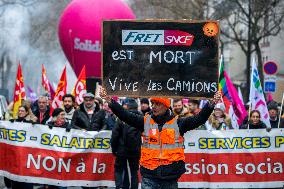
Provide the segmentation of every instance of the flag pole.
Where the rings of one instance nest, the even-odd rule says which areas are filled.
[[[248,119],[248,124],[247,122],[248,126],[248,129],[251,129],[249,127],[250,115],[252,107],[252,102],[250,98],[251,91],[252,87],[252,77],[253,79],[252,73],[253,69],[252,71],[252,65],[250,65],[250,84],[249,99],[249,104]],[[253,63],[255,61],[253,58]]]
[[[280,110],[278,124],[278,128],[280,128],[281,118],[282,113],[283,101],[284,97],[284,93],[283,92],[282,98]]]

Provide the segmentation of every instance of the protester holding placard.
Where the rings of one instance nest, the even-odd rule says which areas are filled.
[[[177,182],[180,177],[185,171],[185,162],[183,136],[186,132],[195,128],[204,123],[208,118],[212,111],[215,104],[222,98],[219,92],[217,92],[214,97],[202,110],[197,116],[184,118],[176,118],[170,110],[170,100],[166,98],[157,98],[155,97],[151,98],[152,108],[152,112],[145,116],[141,116],[133,114],[124,109],[124,108],[108,96],[104,87],[100,92],[101,97],[105,99],[114,113],[124,122],[135,127],[142,132],[142,143],[140,165],[141,165],[140,170],[142,177],[142,188],[152,189],[161,188],[175,189],[178,187]]]

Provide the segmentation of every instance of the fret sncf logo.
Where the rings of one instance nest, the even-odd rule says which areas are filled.
[[[122,45],[161,45],[182,46],[190,46],[192,43],[194,39],[193,35],[183,31],[177,30],[122,30]]]

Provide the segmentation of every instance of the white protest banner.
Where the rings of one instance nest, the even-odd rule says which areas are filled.
[[[22,182],[37,183],[62,186],[105,186],[114,187],[114,156],[111,154],[110,143],[111,132],[107,131],[95,132],[84,131],[73,129],[68,133],[62,128],[56,128],[50,129],[46,126],[42,125],[33,125],[25,123],[13,123],[5,121],[0,121],[0,175]],[[273,129],[269,132],[262,129],[256,130],[236,130],[214,131],[198,130],[189,132],[184,136],[185,140],[186,173],[178,180],[179,187],[188,188],[259,188],[282,187],[284,184],[284,175],[283,171],[284,159],[284,134],[283,129]]]
[[[186,172],[179,180],[179,187],[188,188],[260,188],[283,187],[284,183],[284,175],[283,171],[284,161],[284,132],[280,129],[272,129],[269,133],[264,129],[257,129],[255,130],[237,130],[215,131],[203,131],[197,130],[189,132],[185,136],[186,168]]]
[[[69,132],[64,131],[66,129],[58,128],[49,129],[49,127],[42,125],[34,125],[26,123],[13,123],[0,121],[0,175],[7,177],[13,180],[25,182],[64,186],[114,186],[114,159],[110,149],[110,139],[111,133],[107,131],[97,132],[89,132],[73,129]]]

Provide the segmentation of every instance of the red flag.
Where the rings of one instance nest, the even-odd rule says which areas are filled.
[[[17,73],[15,86],[14,93],[14,98],[13,113],[13,117],[16,118],[17,116],[18,110],[21,105],[22,99],[26,99],[26,97],[24,85],[22,73],[21,66],[19,63]]]
[[[80,73],[77,81],[74,88],[72,93],[75,97],[75,100],[78,105],[82,103],[83,101],[83,96],[86,92],[86,76],[85,65],[84,65]]]
[[[51,105],[50,111],[50,115],[51,115],[54,109],[57,108],[61,108],[63,103],[62,101],[62,97],[66,94],[67,83],[66,72],[66,66],[65,66],[61,76],[60,80],[58,84],[57,89],[55,93],[54,98]]]
[[[50,94],[52,101],[54,99],[55,93],[55,92],[51,84],[49,83],[50,90]]]
[[[45,91],[51,95],[51,93],[49,81],[47,77],[45,68],[43,64],[42,65],[42,85]]]

